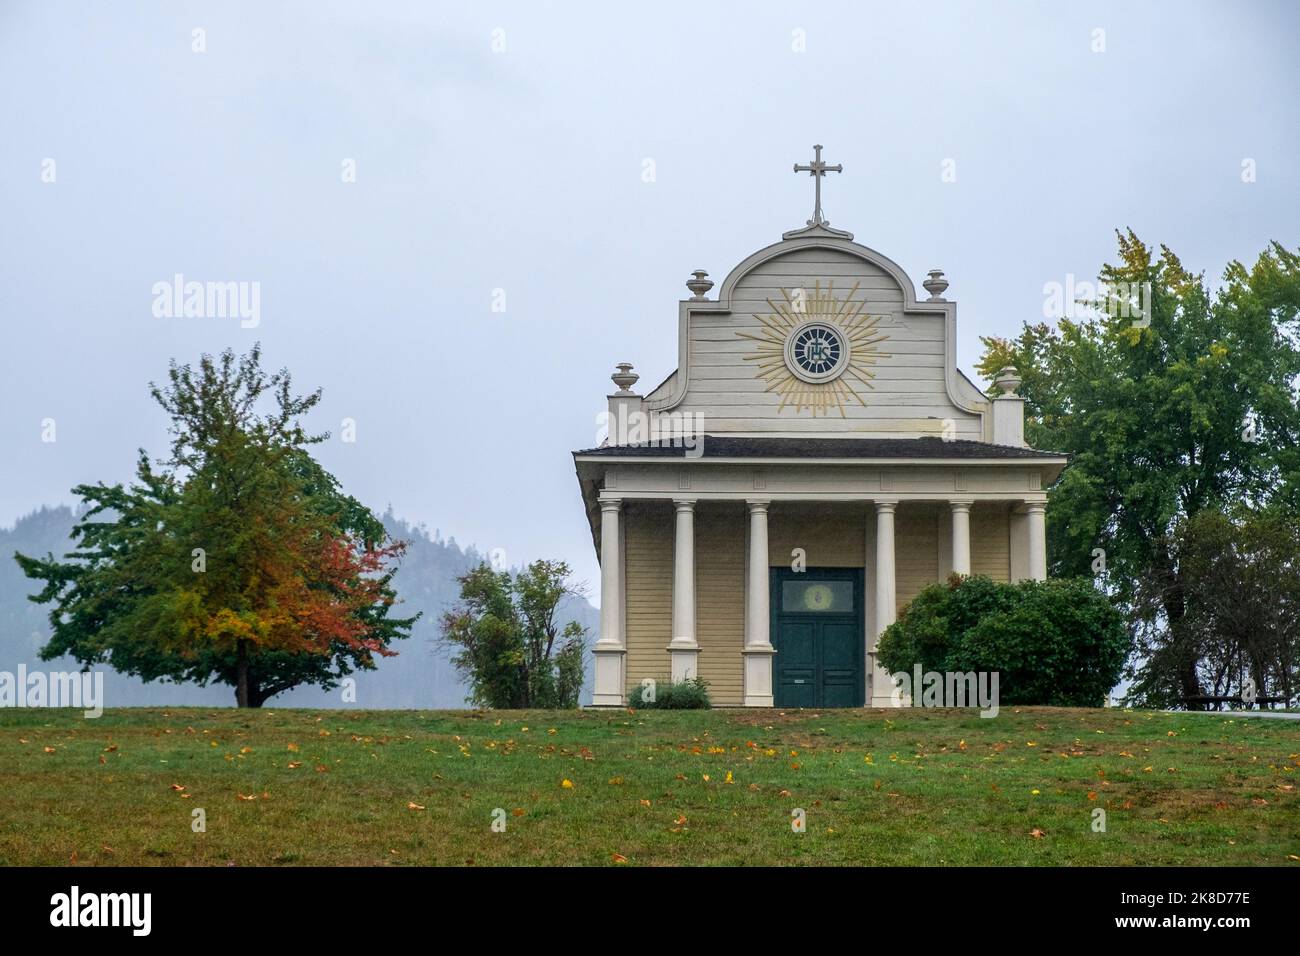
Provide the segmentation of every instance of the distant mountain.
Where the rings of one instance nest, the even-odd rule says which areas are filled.
[[[356,704],[343,704],[340,689],[328,693],[316,688],[298,688],[275,697],[266,707],[346,707],[396,709],[465,708],[466,690],[444,652],[435,642],[441,612],[457,603],[459,590],[455,578],[487,559],[473,547],[462,549],[453,538],[444,540],[436,530],[431,536],[425,527],[410,525],[389,512],[382,518],[391,535],[410,543],[393,583],[402,603],[394,611],[403,617],[422,611],[409,639],[393,643],[398,655],[379,660],[375,671],[356,674]],[[0,670],[15,672],[19,663],[46,670],[75,670],[79,667],[71,657],[43,663],[37,654],[49,638],[48,605],[38,605],[26,599],[40,584],[25,577],[11,556],[17,551],[31,556],[62,555],[71,549],[70,533],[77,519],[71,508],[45,506],[18,520],[13,528],[0,528]],[[146,683],[105,668],[105,706],[234,706],[234,689],[225,685]],[[561,621],[576,620],[589,629],[589,646],[597,637],[599,613],[585,600],[568,601],[561,609]],[[590,702],[591,657],[581,702]]]

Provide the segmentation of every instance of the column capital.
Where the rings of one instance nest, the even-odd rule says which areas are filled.
[[[771,503],[771,499],[746,499],[747,506],[750,513],[766,512]]]
[[[1027,502],[1022,505],[1025,514],[1040,514],[1045,513],[1046,507],[1046,502]]]
[[[949,506],[954,511],[969,511],[972,507],[974,503],[974,499],[965,498],[957,499],[949,499]]]
[[[620,498],[605,498],[603,497],[599,499],[600,510],[603,512],[617,512],[621,510],[623,505],[623,500]]]
[[[673,503],[675,508],[678,513],[687,512],[693,512],[696,502],[696,498],[674,498]]]
[[[893,513],[899,504],[899,498],[881,499],[874,499],[874,507],[877,514],[884,513]]]

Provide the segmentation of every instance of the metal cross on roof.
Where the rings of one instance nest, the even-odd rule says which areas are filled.
[[[843,164],[829,165],[822,160],[821,155],[822,145],[818,144],[814,146],[815,154],[814,160],[808,165],[795,164],[793,168],[796,173],[807,171],[815,180],[815,202],[814,217],[806,223],[810,226],[830,224],[822,217],[821,196],[821,184],[822,178],[828,172],[843,172]]]

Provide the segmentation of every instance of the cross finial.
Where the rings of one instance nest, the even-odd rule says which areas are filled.
[[[829,225],[828,221],[823,218],[821,202],[821,184],[822,178],[828,172],[843,172],[843,164],[829,165],[822,160],[821,156],[822,144],[814,145],[815,157],[809,165],[795,164],[794,169],[795,173],[807,171],[814,178],[815,184],[815,205],[813,218],[807,221],[807,226],[822,225]]]

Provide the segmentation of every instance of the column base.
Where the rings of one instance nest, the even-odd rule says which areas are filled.
[[[592,706],[622,707],[626,705],[625,668],[625,649],[618,647],[600,647],[598,643],[592,650],[595,668]]]
[[[699,646],[693,642],[689,645],[685,643],[678,644],[674,642],[669,645],[668,649],[670,657],[670,676],[672,683],[680,683],[698,677],[698,664]]]
[[[773,664],[772,659],[776,652],[770,644],[747,647],[742,651],[744,663],[744,685],[743,706],[748,707],[763,707],[770,708],[774,706],[774,700],[772,684]]]

